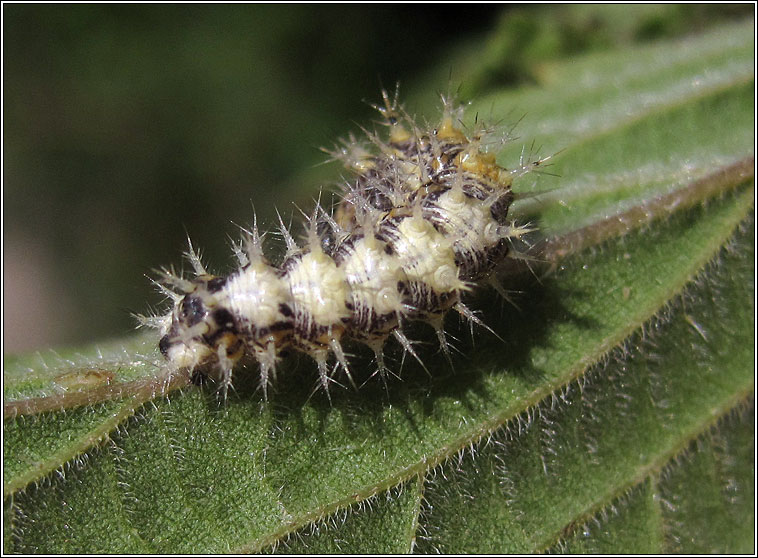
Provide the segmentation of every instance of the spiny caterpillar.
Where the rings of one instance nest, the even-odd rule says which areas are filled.
[[[220,376],[224,392],[231,383],[233,367],[245,356],[253,356],[259,365],[264,396],[284,350],[290,348],[309,355],[317,364],[321,386],[326,390],[339,366],[354,385],[343,343],[347,338],[364,344],[374,351],[378,373],[387,373],[382,350],[389,337],[394,337],[405,351],[421,362],[401,327],[410,320],[431,323],[446,355],[450,352],[443,328],[444,315],[452,308],[473,324],[485,325],[462,301],[462,295],[484,281],[498,288],[492,273],[511,251],[510,241],[523,235],[529,229],[513,225],[507,218],[512,201],[511,181],[543,161],[534,161],[509,171],[495,164],[495,156],[484,149],[494,132],[478,125],[468,136],[460,124],[464,110],[444,95],[442,118],[437,127],[420,127],[384,90],[382,106],[374,105],[389,131],[387,140],[365,130],[366,140],[358,141],[353,136],[329,153],[353,173],[333,214],[317,205],[305,224],[305,241],[299,246],[279,217],[281,233],[287,250],[279,266],[266,260],[256,223],[233,248],[240,267],[226,278],[209,274],[190,244],[187,257],[196,275],[191,279],[163,270],[158,288],[174,302],[167,315],[143,318],[144,323],[160,330],[159,348],[173,370],[207,367]]]

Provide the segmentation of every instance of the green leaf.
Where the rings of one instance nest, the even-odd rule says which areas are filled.
[[[392,554],[409,553],[413,547],[423,491],[423,484],[418,476],[408,482],[390,490],[367,502],[347,508],[321,524],[313,524],[312,528],[299,531],[289,535],[269,550],[281,553],[302,554],[307,553],[316,554],[353,553]]]
[[[752,551],[752,477],[754,282],[753,255],[753,35],[751,22],[721,27],[697,37],[596,54],[544,67],[542,87],[484,92],[480,103],[498,120],[514,107],[529,107],[516,147],[536,138],[553,157],[558,178],[541,177],[536,189],[550,191],[516,208],[551,236],[545,254],[572,254],[540,278],[526,272],[509,276],[505,287],[519,291],[514,307],[495,308],[483,293],[472,301],[504,343],[480,331],[471,342],[450,324],[462,352],[451,374],[440,354],[420,348],[432,376],[406,361],[401,380],[371,380],[357,392],[334,390],[331,405],[321,393],[310,398],[315,373],[305,358],[280,371],[276,391],[265,405],[255,391],[255,371],[236,373],[234,394],[221,406],[212,390],[190,387],[165,397],[155,382],[147,392],[127,387],[123,399],[4,421],[5,551],[10,552],[211,552],[277,550],[320,552],[532,552],[541,550],[747,552]],[[52,365],[35,370],[33,385],[23,384],[29,361],[6,364],[7,402],[59,396],[50,382],[71,370]],[[134,381],[156,378],[155,355],[109,349],[101,358],[115,378],[131,374],[129,355],[135,356]],[[359,381],[368,380],[373,370],[366,354],[355,357]],[[77,370],[104,369],[94,354],[71,365]],[[509,144],[498,157],[509,166],[518,158]],[[74,376],[74,391],[91,391],[86,381]],[[517,184],[518,191],[531,191],[528,176]],[[707,536],[703,525],[720,526]]]

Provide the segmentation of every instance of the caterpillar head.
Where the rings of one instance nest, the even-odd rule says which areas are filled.
[[[202,275],[190,280],[169,277],[171,284],[181,289],[181,294],[173,293],[175,304],[170,314],[165,317],[161,329],[161,339],[159,343],[159,349],[166,358],[180,368],[194,368],[211,360],[236,362],[242,356],[243,348],[236,322],[232,314],[220,301],[217,295],[223,288],[227,278]]]

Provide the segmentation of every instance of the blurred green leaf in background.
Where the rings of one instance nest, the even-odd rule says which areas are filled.
[[[504,341],[448,323],[461,351],[453,374],[432,347],[422,347],[431,376],[406,361],[400,381],[370,381],[360,390],[308,397],[316,375],[306,358],[285,365],[269,404],[255,392],[256,375],[237,372],[233,397],[220,406],[212,390],[191,386],[163,396],[155,338],[133,337],[72,350],[5,358],[5,408],[32,410],[4,421],[4,551],[21,553],[398,552],[754,553],[754,57],[755,21],[753,5],[480,6],[4,5],[5,92],[4,121],[4,338],[12,352],[57,342],[82,343],[123,333],[130,327],[128,311],[143,311],[156,300],[143,273],[178,260],[188,232],[217,271],[228,271],[226,237],[257,214],[270,225],[275,207],[303,206],[341,178],[317,150],[369,120],[380,86],[401,82],[407,109],[421,117],[434,118],[437,93],[460,83],[459,97],[472,103],[467,116],[515,126],[516,139],[497,152],[500,163],[512,168],[524,147],[555,156],[546,174],[525,176],[514,189],[544,194],[517,202],[513,216],[535,223],[559,262],[505,278],[519,308],[495,306],[486,291],[470,302]],[[41,400],[91,394],[90,405],[42,413]],[[359,353],[355,367],[370,377],[371,363]]]

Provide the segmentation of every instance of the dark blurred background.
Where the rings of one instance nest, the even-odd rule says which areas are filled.
[[[309,209],[320,185],[330,186],[342,173],[337,165],[317,166],[327,158],[318,150],[372,119],[372,110],[363,100],[377,101],[380,87],[400,82],[409,100],[424,95],[431,104],[450,81],[464,84],[462,96],[482,94],[487,89],[537,80],[534,70],[540,62],[584,51],[690,32],[725,18],[745,17],[753,6],[667,6],[647,7],[467,5],[128,5],[82,4],[78,5],[4,4],[3,333],[4,353],[98,340],[127,333],[134,324],[129,312],[144,312],[160,301],[143,275],[162,265],[180,264],[188,233],[203,251],[213,270],[225,273],[231,264],[227,238],[238,234],[234,224],[250,224],[254,206],[265,228],[272,228],[275,205],[289,216],[292,202]],[[477,60],[475,72],[467,69],[470,60]]]

